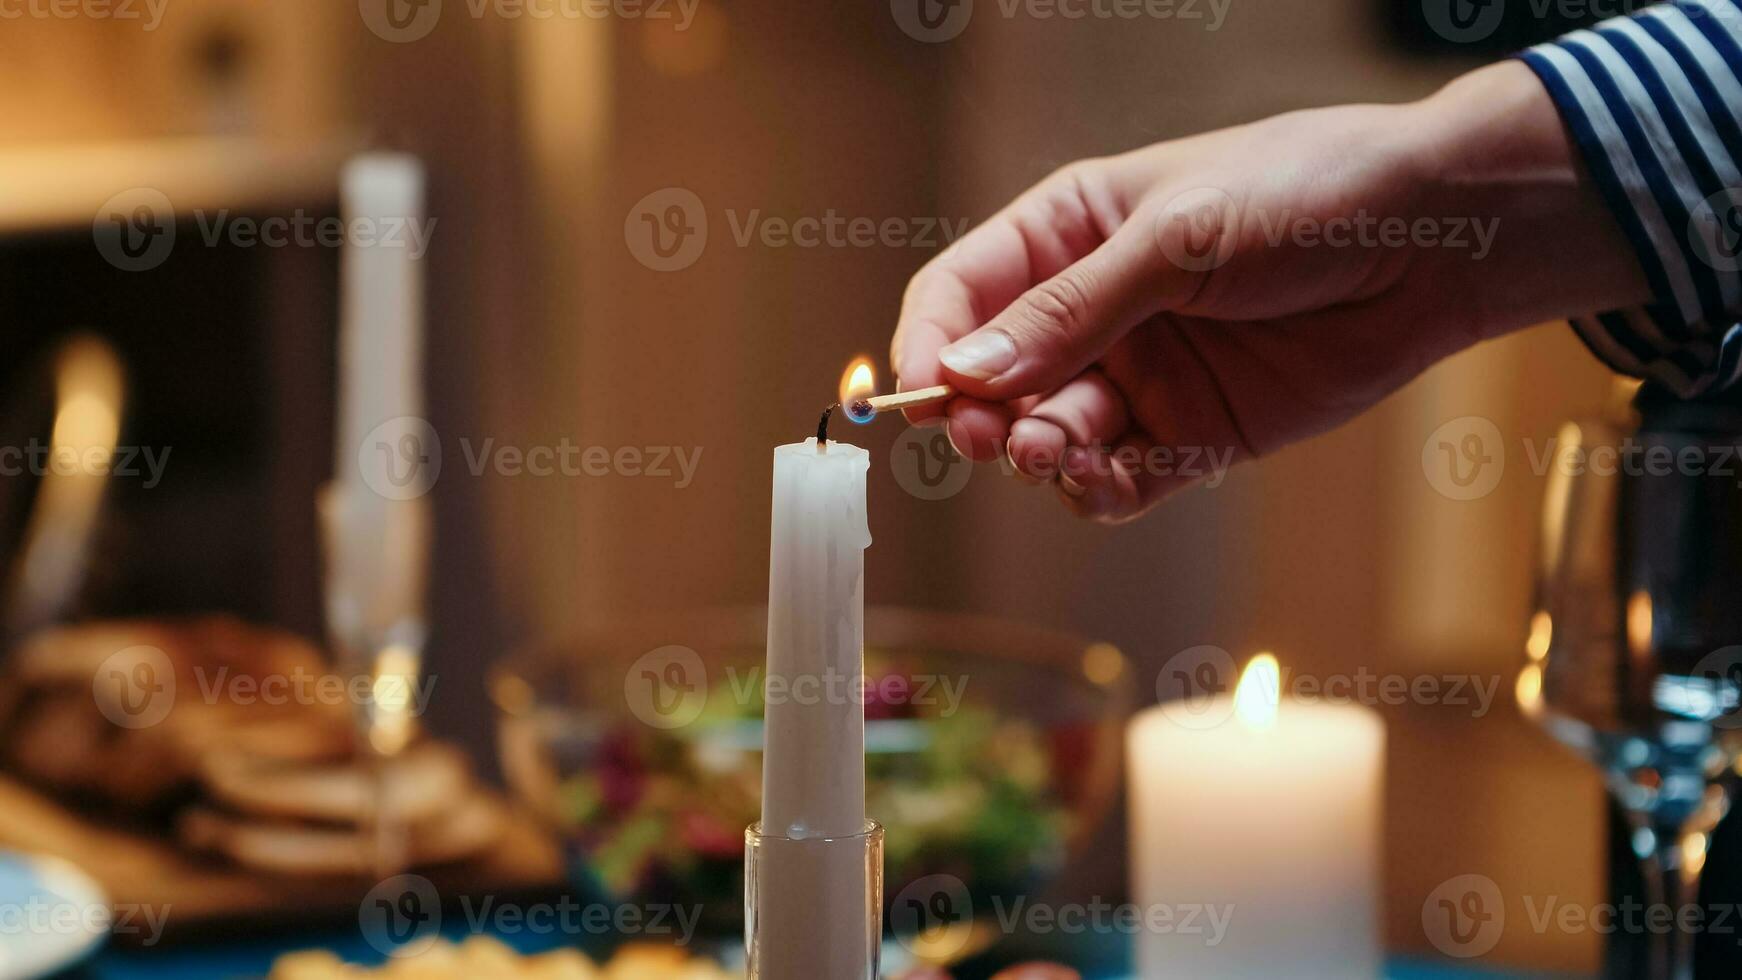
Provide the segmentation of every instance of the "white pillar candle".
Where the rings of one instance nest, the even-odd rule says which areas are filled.
[[[762,835],[808,841],[859,836],[866,830],[863,705],[852,694],[863,673],[863,551],[871,543],[865,506],[869,453],[852,445],[812,440],[775,449],[769,586]],[[856,980],[863,971],[872,888],[863,854],[854,861],[852,850],[821,847],[771,847],[755,891],[756,961],[759,980]]]
[[[1287,977],[1297,980],[1370,980],[1381,975],[1382,953],[1377,925],[1384,728],[1375,712],[1357,705],[1278,703],[1279,672],[1273,659],[1261,656],[1247,671],[1236,693],[1186,715],[1180,705],[1163,705],[1141,712],[1127,732],[1133,896],[1147,917],[1137,945],[1140,974],[1144,979],[1210,977],[1229,980]],[[1187,907],[1208,906],[1230,916],[1222,939],[1177,928]],[[1172,926],[1156,910],[1173,910]]]
[[[866,509],[867,450],[833,441],[820,451],[812,439],[775,449],[771,540],[763,788],[763,833],[794,838],[851,836],[862,832],[865,817],[863,708],[856,699],[837,697],[862,675],[864,550],[870,542]]]

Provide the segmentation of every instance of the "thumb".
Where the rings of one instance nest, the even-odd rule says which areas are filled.
[[[980,328],[940,350],[939,358],[952,382],[962,393],[985,400],[1006,401],[1054,390],[1092,364],[1133,327],[1190,294],[1196,275],[1167,260],[1143,221],[1130,220],[1091,253],[1049,279],[1030,288]]]

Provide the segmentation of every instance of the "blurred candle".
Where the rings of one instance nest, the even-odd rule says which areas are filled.
[[[348,498],[369,494],[363,467],[394,465],[398,444],[383,455],[364,443],[380,424],[396,418],[421,415],[423,408],[421,377],[423,302],[420,260],[413,255],[412,227],[422,223],[424,173],[418,160],[408,155],[379,153],[358,156],[347,163],[341,175],[341,209],[348,236],[342,253],[338,409],[335,476]]]
[[[1187,715],[1180,704],[1156,706],[1138,715],[1128,731],[1132,893],[1142,910],[1171,909],[1176,928],[1188,906],[1208,906],[1229,915],[1226,935],[1214,946],[1210,931],[1144,928],[1139,934],[1138,961],[1142,977],[1294,978],[1298,980],[1360,980],[1380,977],[1382,954],[1377,927],[1381,797],[1384,729],[1376,713],[1362,706],[1279,702],[1280,670],[1274,658],[1262,654],[1249,665],[1233,697],[1221,697]]]
[[[342,257],[334,479],[321,491],[318,507],[326,546],[329,626],[344,643],[362,645],[354,654],[375,654],[385,643],[419,644],[429,533],[428,491],[440,464],[423,413],[421,370],[423,311],[421,259],[413,254],[412,225],[422,223],[423,171],[415,157],[369,153],[350,160],[340,178],[341,208],[347,231]]]

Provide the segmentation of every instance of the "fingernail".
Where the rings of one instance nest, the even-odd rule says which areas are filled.
[[[1017,358],[1017,352],[1013,342],[1008,335],[999,330],[982,330],[943,348],[938,354],[942,363],[956,373],[980,380],[991,380],[1014,366]]]
[[[958,457],[967,458],[967,454],[963,450],[954,437],[954,427],[947,425],[948,420],[945,418],[946,423],[945,434],[951,448]]]
[[[1085,486],[1073,478],[1073,474],[1081,475],[1088,472],[1089,457],[1085,450],[1076,446],[1068,446],[1061,455],[1058,476],[1061,485],[1067,493],[1074,497],[1082,497],[1085,491]]]

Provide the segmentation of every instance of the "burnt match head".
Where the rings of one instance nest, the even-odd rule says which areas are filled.
[[[862,424],[870,422],[877,414],[876,410],[867,399],[857,399],[843,405],[848,418],[855,423]]]

